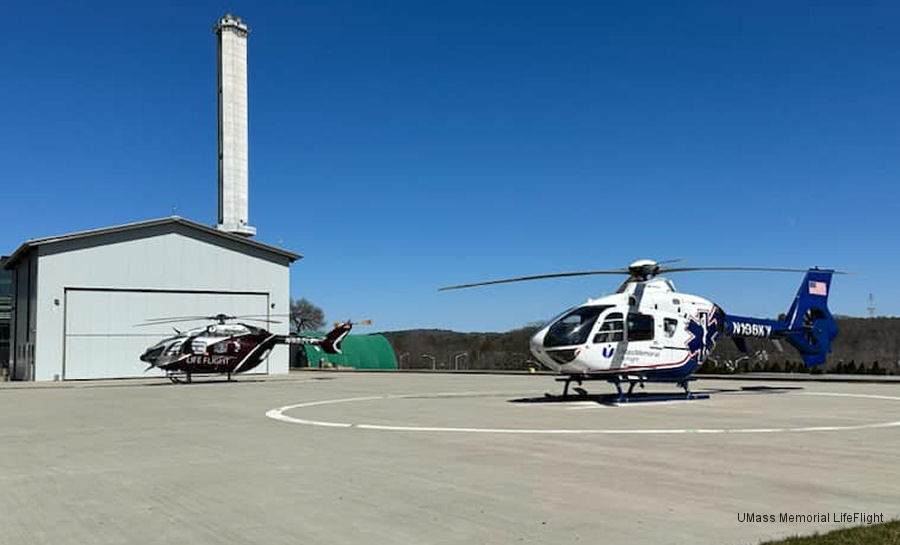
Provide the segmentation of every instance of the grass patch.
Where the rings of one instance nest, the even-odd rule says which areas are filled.
[[[759,545],[895,545],[900,544],[900,519],[886,523],[869,525],[832,531],[826,534],[816,534],[804,537],[792,537],[781,540],[764,542]]]

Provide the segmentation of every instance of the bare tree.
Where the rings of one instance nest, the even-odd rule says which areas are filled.
[[[325,318],[322,309],[305,299],[305,298],[291,300],[290,313],[292,329],[296,332],[303,331],[311,331],[320,330],[325,324]]]

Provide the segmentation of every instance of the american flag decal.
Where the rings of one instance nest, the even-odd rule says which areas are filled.
[[[810,295],[827,296],[827,285],[825,282],[815,281],[809,281],[809,286],[808,290]]]

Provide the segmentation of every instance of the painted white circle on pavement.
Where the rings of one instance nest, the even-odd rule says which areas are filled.
[[[386,395],[344,398],[293,404],[267,411],[266,416],[272,419],[288,423],[322,427],[405,432],[498,434],[635,435],[735,434],[791,433],[808,432],[829,432],[900,427],[900,421],[891,421],[839,426],[774,427],[748,428],[594,428],[580,429],[558,428],[503,428],[424,426],[371,424],[363,422],[338,422],[298,418],[284,413],[312,407],[347,403],[420,398],[424,399],[500,395],[509,393],[497,392],[456,392],[449,393]],[[795,395],[823,396],[900,401],[900,397],[877,395],[823,392],[805,392]]]

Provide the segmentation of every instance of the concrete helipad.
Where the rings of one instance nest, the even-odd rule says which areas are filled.
[[[885,521],[900,514],[900,385],[701,380],[695,387],[712,395],[705,400],[610,406],[608,396],[592,395],[563,400],[544,396],[561,388],[547,376],[304,373],[280,380],[243,378],[237,383],[216,382],[175,386],[160,382],[68,383],[52,387],[0,387],[0,543],[575,543],[695,543],[754,544],[765,538],[829,531],[840,523],[779,522],[780,515],[883,513]],[[741,522],[747,514],[774,515],[776,522]],[[608,393],[605,383],[586,384],[591,395]]]

